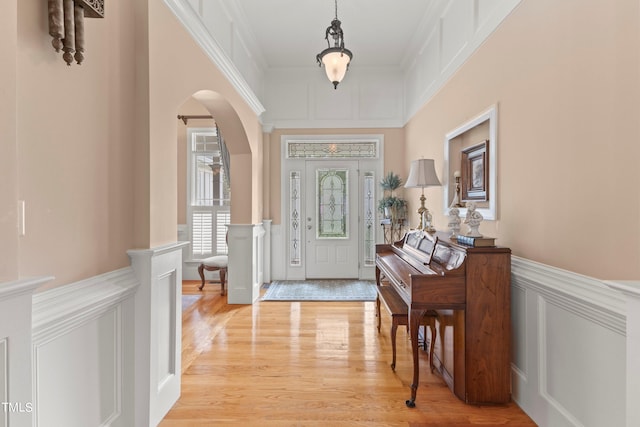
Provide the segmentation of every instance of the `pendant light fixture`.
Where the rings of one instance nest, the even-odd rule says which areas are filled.
[[[331,25],[326,29],[325,36],[325,40],[327,40],[328,47],[316,56],[317,61],[320,68],[324,64],[326,75],[333,84],[335,89],[337,89],[337,85],[341,82],[345,75],[352,58],[352,52],[344,47],[344,38],[343,31],[341,27],[341,22],[338,18],[337,11],[337,0],[335,0],[335,18],[331,21]],[[333,39],[334,44],[332,48],[329,37]]]

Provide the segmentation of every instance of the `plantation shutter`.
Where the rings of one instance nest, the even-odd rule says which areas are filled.
[[[194,211],[192,214],[192,255],[195,257],[207,257],[213,255],[213,212]]]
[[[216,211],[216,254],[227,254],[228,250],[226,238],[227,229],[226,225],[230,224],[230,211]]]

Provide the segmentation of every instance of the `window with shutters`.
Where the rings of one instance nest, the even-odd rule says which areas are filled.
[[[226,225],[230,223],[230,189],[223,159],[223,141],[216,128],[196,129],[191,127],[188,131],[188,183],[187,214],[191,240],[191,258],[196,260],[215,255],[227,253],[226,234]]]

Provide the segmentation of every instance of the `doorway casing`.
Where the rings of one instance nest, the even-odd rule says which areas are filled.
[[[308,229],[307,218],[311,217],[305,212],[308,197],[316,197],[307,190],[307,181],[316,177],[307,176],[307,162],[321,163],[325,162],[330,169],[332,161],[336,163],[347,160],[357,162],[357,182],[358,193],[353,204],[357,207],[357,228],[351,232],[356,232],[358,237],[358,279],[373,279],[375,275],[375,244],[380,242],[378,227],[379,223],[376,207],[381,194],[378,183],[382,175],[383,167],[384,134],[363,134],[361,135],[282,135],[281,140],[281,250],[273,252],[273,264],[279,263],[285,280],[302,280],[307,278],[306,251],[307,233],[315,232],[314,228]]]

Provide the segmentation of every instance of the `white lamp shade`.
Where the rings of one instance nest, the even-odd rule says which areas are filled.
[[[343,52],[338,51],[334,51],[325,54],[322,57],[322,63],[324,64],[326,75],[331,82],[336,82],[340,83],[343,79],[346,73],[348,65],[351,59],[350,56]]]
[[[422,188],[430,186],[440,186],[441,184],[437,176],[434,165],[434,159],[419,159],[411,162],[411,164],[409,176],[404,186],[406,188],[413,188],[418,187]]]

